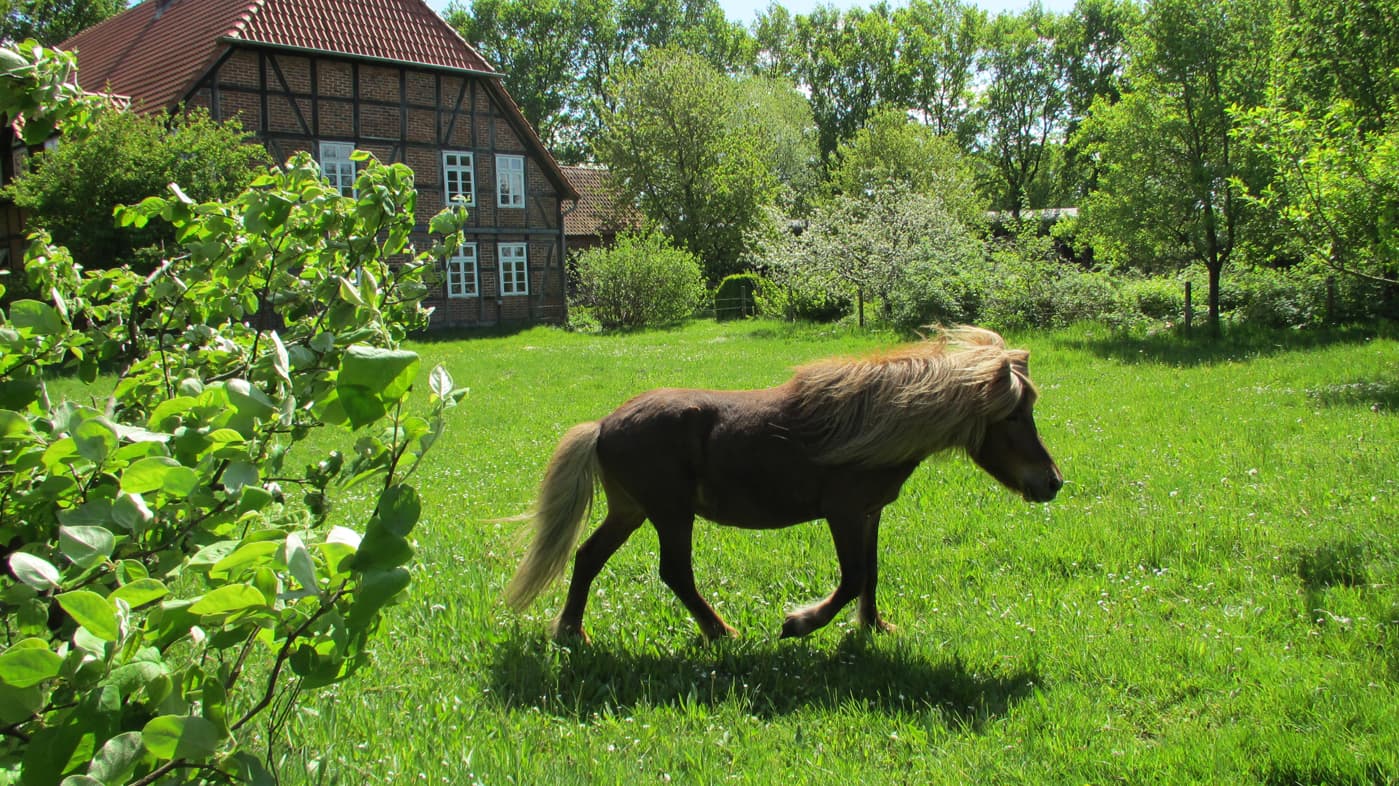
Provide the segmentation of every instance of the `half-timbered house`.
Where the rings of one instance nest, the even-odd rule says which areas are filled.
[[[356,169],[349,153],[362,148],[386,162],[404,162],[413,169],[419,193],[417,221],[424,241],[429,218],[456,197],[470,205],[467,244],[444,272],[440,289],[432,296],[435,326],[564,321],[566,317],[564,211],[579,196],[502,85],[501,74],[421,0],[147,0],[63,43],[77,55],[79,80],[84,89],[123,95],[137,112],[176,112],[204,106],[216,120],[238,119],[265,144],[276,161],[303,150],[314,154],[331,181],[350,194]]]

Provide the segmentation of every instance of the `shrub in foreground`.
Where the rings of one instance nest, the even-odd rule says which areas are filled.
[[[10,301],[0,318],[0,612],[7,634],[0,655],[0,783],[272,782],[256,739],[271,740],[307,691],[344,680],[365,665],[382,611],[409,583],[410,533],[420,517],[419,497],[407,479],[442,430],[444,412],[462,396],[443,369],[430,374],[431,403],[424,416],[404,414],[403,405],[418,372],[418,356],[398,348],[407,330],[425,324],[426,276],[460,243],[460,213],[444,213],[432,222],[450,241],[391,267],[386,260],[407,255],[416,197],[408,168],[365,160],[353,200],[327,185],[314,161],[302,154],[227,202],[196,203],[178,189],[122,211],[121,221],[134,229],[156,220],[171,224],[182,250],[146,277],[119,268],[83,275],[66,250],[36,241],[24,264],[37,298]],[[52,68],[43,51],[0,50],[0,113],[40,120],[48,102],[64,103],[65,68]],[[96,405],[53,400],[47,383],[61,376],[93,381],[102,365],[120,362],[111,397]],[[368,486],[373,510],[362,532],[329,523],[329,489],[334,483]],[[317,456],[294,446],[327,425],[357,432],[354,449]],[[272,330],[269,304],[280,316]]]

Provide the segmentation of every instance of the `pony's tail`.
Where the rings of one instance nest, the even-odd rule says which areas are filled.
[[[574,426],[561,439],[546,470],[534,511],[531,515],[534,533],[526,554],[505,591],[506,603],[516,611],[522,611],[551,583],[561,575],[577,542],[592,501],[598,468],[596,449],[600,428],[597,421]]]

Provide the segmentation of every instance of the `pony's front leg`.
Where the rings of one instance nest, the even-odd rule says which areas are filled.
[[[879,632],[892,632],[896,627],[882,619],[876,608],[876,588],[878,576],[878,534],[882,510],[869,514],[866,522],[864,534],[865,585],[860,595],[857,610],[857,621],[864,627]]]
[[[829,527],[834,541],[841,574],[840,580],[834,591],[822,601],[789,614],[783,624],[781,636],[785,638],[805,635],[828,624],[838,612],[866,589],[866,525],[869,517],[864,514],[850,515],[833,515],[828,518]]]

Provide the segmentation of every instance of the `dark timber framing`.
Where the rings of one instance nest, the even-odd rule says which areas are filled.
[[[427,66],[306,49],[224,40],[225,49],[182,97],[181,105],[206,107],[216,119],[225,120],[256,111],[258,115],[251,128],[279,161],[302,149],[318,156],[320,141],[346,142],[374,153],[384,161],[412,166],[420,190],[416,232],[424,242],[429,218],[443,206],[442,150],[472,151],[476,203],[469,210],[466,242],[477,243],[477,297],[447,299],[445,285],[433,300],[436,326],[566,320],[566,251],[563,225],[564,201],[577,198],[499,84],[499,74]],[[497,155],[519,155],[526,160],[526,202],[523,208],[499,208],[495,170]],[[524,296],[501,296],[497,243],[526,243],[529,292]]]

